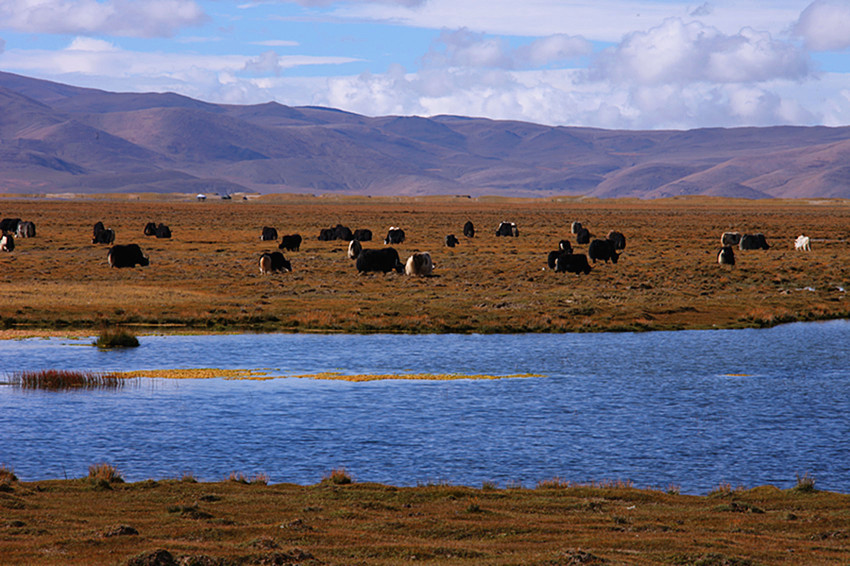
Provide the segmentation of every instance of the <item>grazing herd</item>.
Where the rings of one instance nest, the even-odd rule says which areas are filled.
[[[321,229],[318,236],[319,241],[343,240],[348,242],[347,255],[355,264],[358,273],[388,273],[393,271],[411,276],[429,277],[433,275],[435,265],[429,252],[415,252],[403,263],[397,251],[391,247],[379,249],[364,249],[362,242],[372,241],[372,232],[367,229],[352,230],[338,223],[335,227]],[[587,227],[576,221],[571,223],[571,232],[575,237],[576,245],[587,245],[587,254],[576,253],[569,239],[560,239],[558,249],[548,253],[547,264],[550,271],[589,274],[592,269],[590,261],[616,264],[626,246],[626,237],[619,231],[611,230],[604,239],[594,237]],[[92,243],[110,245],[107,255],[108,266],[119,268],[151,265],[150,261],[138,244],[115,244],[116,232],[99,221],[93,226]],[[723,232],[720,239],[721,246],[717,253],[717,264],[725,266],[734,266],[736,262],[734,248],[741,250],[768,250],[770,247],[763,233],[743,234],[736,232]],[[292,264],[281,252],[299,252],[303,240],[301,234],[289,234],[281,237],[278,248],[282,251],[262,252],[259,259],[259,270],[262,275],[292,270]],[[34,238],[36,234],[35,223],[17,218],[5,218],[0,221],[0,252],[12,252],[15,248],[15,238]],[[148,222],[143,229],[143,235],[166,239],[172,236],[170,228],[163,223]],[[405,231],[397,226],[390,226],[382,243],[387,246],[402,244],[406,237]],[[501,221],[495,231],[495,237],[519,237],[519,230],[515,222]],[[801,234],[793,243],[796,251],[811,251],[811,238]],[[261,231],[260,241],[278,241],[278,231],[274,227],[264,226]],[[475,228],[471,221],[467,221],[461,229],[465,238],[475,238]],[[455,248],[461,242],[454,234],[447,234],[444,239],[446,247]]]

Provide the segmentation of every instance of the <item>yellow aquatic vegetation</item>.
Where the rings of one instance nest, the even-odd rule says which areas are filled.
[[[362,374],[348,375],[337,372],[323,372],[308,374],[271,376],[264,370],[234,369],[194,368],[192,369],[158,369],[121,372],[113,372],[117,376],[123,378],[155,378],[178,379],[199,379],[222,378],[229,380],[267,380],[283,378],[292,378],[326,380],[339,380],[355,382],[361,382],[381,380],[433,380],[492,379],[544,377],[543,375],[530,373],[509,375],[463,374],[404,373],[400,374]]]
[[[144,377],[151,378],[184,379],[205,379],[214,378],[237,379],[273,379],[274,377],[268,376],[266,372],[257,370],[241,369],[192,368],[190,369],[163,369],[141,370],[114,373],[124,378],[140,378]]]
[[[333,380],[340,380],[356,382],[361,382],[383,380],[432,380],[491,379],[543,377],[541,374],[517,374],[498,376],[499,375],[476,374],[443,374],[421,373],[389,374],[363,374],[347,375],[337,372],[321,372],[312,374],[292,375],[288,377],[308,379]]]

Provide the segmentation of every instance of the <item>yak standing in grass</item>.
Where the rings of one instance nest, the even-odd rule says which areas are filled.
[[[765,235],[758,233],[756,234],[746,234],[741,237],[739,244],[739,250],[752,250],[761,249],[766,250],[770,248],[766,241]]]
[[[589,243],[592,235],[588,229],[584,227],[580,227],[578,232],[576,234],[576,240],[577,244],[581,245],[585,245]]]
[[[619,256],[615,249],[615,242],[607,239],[595,239],[590,244],[588,250],[588,254],[591,260],[595,263],[597,259],[605,261],[607,263],[609,259],[615,264],[618,262]]]
[[[555,272],[567,272],[579,274],[583,273],[586,275],[590,273],[591,267],[585,254],[569,254],[563,253],[557,257],[555,264]]]
[[[420,276],[427,277],[432,275],[434,266],[430,253],[426,252],[416,252],[409,257],[405,265],[405,274],[411,276]]]
[[[404,230],[398,227],[393,226],[388,229],[387,235],[384,240],[384,245],[396,244],[400,244],[404,242],[406,236]]]
[[[356,260],[362,251],[362,245],[359,240],[353,239],[349,243],[347,254],[350,259]]]
[[[512,222],[508,222],[502,221],[494,233],[498,237],[518,237],[518,228],[516,224]]]
[[[112,246],[108,252],[107,257],[107,261],[110,267],[120,268],[140,266],[149,266],[149,258],[144,255],[141,249],[138,245],[134,244],[116,245]]]
[[[605,239],[612,241],[614,244],[614,250],[624,250],[626,246],[626,239],[624,235],[620,232],[615,230],[610,230]]]
[[[724,232],[721,236],[721,244],[723,247],[730,246],[738,246],[740,242],[741,238],[741,234],[738,232]]]
[[[285,235],[281,238],[281,242],[278,247],[283,250],[292,251],[299,251],[302,240],[302,236],[299,234],[292,234],[290,235]]]
[[[589,274],[591,270],[590,265],[585,254],[575,254],[562,250],[556,250],[549,252],[547,259],[547,264],[549,268],[556,272],[570,272],[578,274]]]
[[[353,232],[352,239],[362,242],[365,241],[371,241],[373,236],[372,231],[368,229],[357,229]]]
[[[463,233],[465,237],[469,238],[473,238],[475,233],[475,229],[473,224],[471,221],[467,221],[463,227]]]
[[[261,233],[261,241],[270,241],[277,240],[278,236],[277,230],[273,227],[263,226]]]
[[[454,234],[450,234],[445,236],[445,245],[448,247],[454,247],[459,244],[459,241]]]
[[[398,273],[404,273],[404,265],[400,261],[397,251],[393,247],[379,249],[365,249],[357,256],[356,265],[357,270],[361,273],[372,272],[381,272],[386,273],[394,270]]]
[[[34,223],[30,221],[21,221],[18,225],[16,232],[16,236],[19,238],[31,238],[36,236],[36,228]]]
[[[261,255],[259,261],[259,267],[260,273],[264,275],[267,274],[280,271],[292,271],[291,263],[287,260],[281,252],[277,251],[278,252],[266,252]]]
[[[113,244],[115,237],[115,233],[113,229],[109,229],[103,228],[95,233],[91,243],[96,244]]]
[[[13,234],[9,233],[0,233],[0,251],[5,252],[12,252],[15,246]]]
[[[157,225],[155,233],[155,237],[159,239],[163,238],[167,239],[173,237],[170,229],[166,224],[161,223]]]
[[[719,265],[724,265],[735,266],[735,257],[734,252],[732,246],[723,246],[719,251],[717,255],[717,261]]]

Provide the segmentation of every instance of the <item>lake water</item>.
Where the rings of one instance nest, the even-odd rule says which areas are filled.
[[[787,489],[805,472],[816,478],[818,488],[850,493],[850,321],[785,325],[769,329],[602,334],[514,335],[322,335],[142,336],[140,348],[99,352],[88,340],[46,339],[0,341],[0,369],[7,372],[38,369],[119,370],[191,368],[260,369],[280,378],[265,381],[212,379],[142,379],[121,390],[55,393],[0,386],[0,463],[10,466],[22,480],[86,476],[89,464],[107,461],[117,467],[128,481],[178,477],[187,472],[202,480],[220,480],[230,473],[267,474],[271,482],[316,483],[331,469],[343,467],[357,480],[408,486],[438,481],[479,487],[484,482],[532,487],[539,481],[556,477],[572,481],[632,480],[637,487],[679,487],[683,493],[706,493],[722,483],[747,487],[771,484]],[[325,371],[380,373],[538,374],[542,376],[490,380],[345,382],[285,377]]]

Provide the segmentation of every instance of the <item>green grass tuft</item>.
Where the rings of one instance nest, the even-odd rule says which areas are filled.
[[[106,329],[102,330],[98,338],[94,343],[98,348],[108,349],[115,348],[120,348],[139,347],[139,342],[137,337],[125,329],[118,328],[116,329]]]

